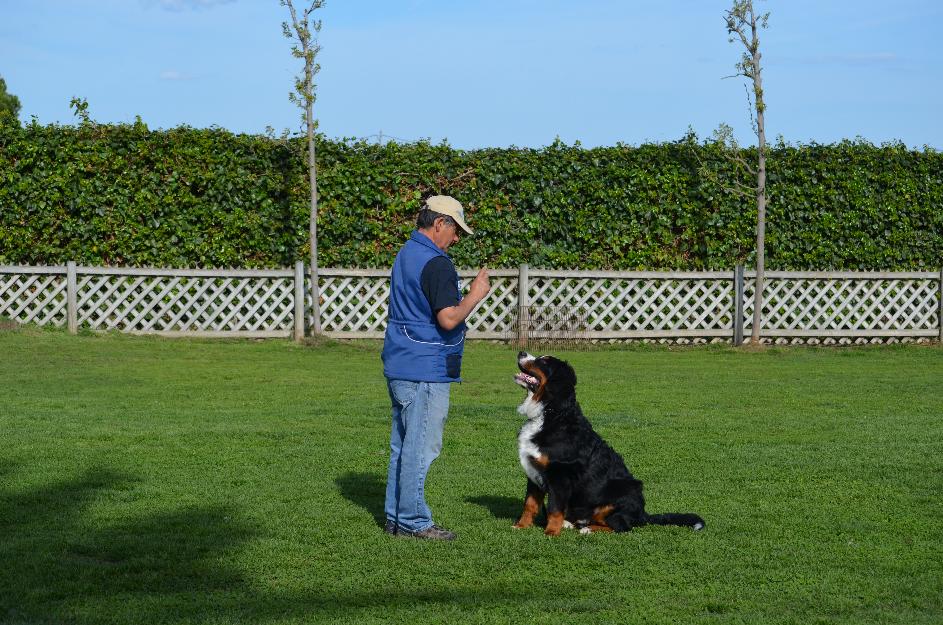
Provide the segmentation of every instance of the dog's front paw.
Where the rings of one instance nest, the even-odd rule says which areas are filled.
[[[560,535],[560,528],[552,528],[548,527],[545,531],[545,535],[551,537],[555,537]]]

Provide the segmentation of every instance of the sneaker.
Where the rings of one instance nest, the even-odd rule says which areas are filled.
[[[387,520],[384,528],[384,532],[389,535],[396,536],[398,535],[398,528],[397,524],[393,521]]]
[[[400,535],[407,535],[416,538],[430,540],[438,540],[451,541],[456,538],[456,534],[446,529],[433,525],[425,529],[417,532],[412,532],[408,533],[404,530],[400,530]]]

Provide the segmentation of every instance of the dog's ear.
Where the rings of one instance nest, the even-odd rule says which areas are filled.
[[[567,384],[575,389],[577,383],[577,379],[574,368],[567,362],[563,361],[562,363],[564,370],[563,374]]]
[[[577,381],[575,371],[571,365],[567,362],[559,359],[554,359],[553,365],[554,365],[551,376],[554,386],[565,393],[572,392],[575,388]]]

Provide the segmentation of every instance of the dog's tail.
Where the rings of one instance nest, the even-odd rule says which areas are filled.
[[[649,514],[643,511],[629,514],[625,511],[616,511],[605,518],[606,523],[614,532],[624,532],[629,531],[635,527],[652,524],[657,525],[673,525],[689,527],[696,531],[702,530],[707,523],[698,515],[691,513],[677,513]]]
[[[643,520],[643,524],[672,525],[691,527],[695,531],[699,531],[705,528],[705,522],[699,515],[692,513],[663,513],[661,514],[645,514]]]

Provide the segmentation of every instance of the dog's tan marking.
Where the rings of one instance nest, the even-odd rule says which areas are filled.
[[[591,525],[603,526],[608,527],[604,519],[614,510],[614,506],[612,504],[608,504],[596,508],[593,513],[591,519]]]
[[[606,524],[605,519],[615,508],[612,504],[596,507],[592,515],[590,524],[579,532],[585,534],[600,532],[613,532],[612,528]]]
[[[563,525],[564,515],[562,511],[548,514],[547,526],[544,533],[548,536],[558,536],[560,533]]]
[[[523,364],[521,368],[527,373],[538,380],[538,388],[533,393],[533,400],[536,402],[540,402],[545,391],[548,379],[545,373],[540,369],[534,366],[534,360],[530,360]]]
[[[528,493],[525,499],[522,513],[519,519],[513,527],[521,529],[530,527],[533,523],[534,518],[538,513],[543,500],[534,493]]]
[[[549,464],[550,461],[548,456],[545,454],[541,454],[535,457],[531,457],[531,462],[537,467],[543,470],[545,470]]]

